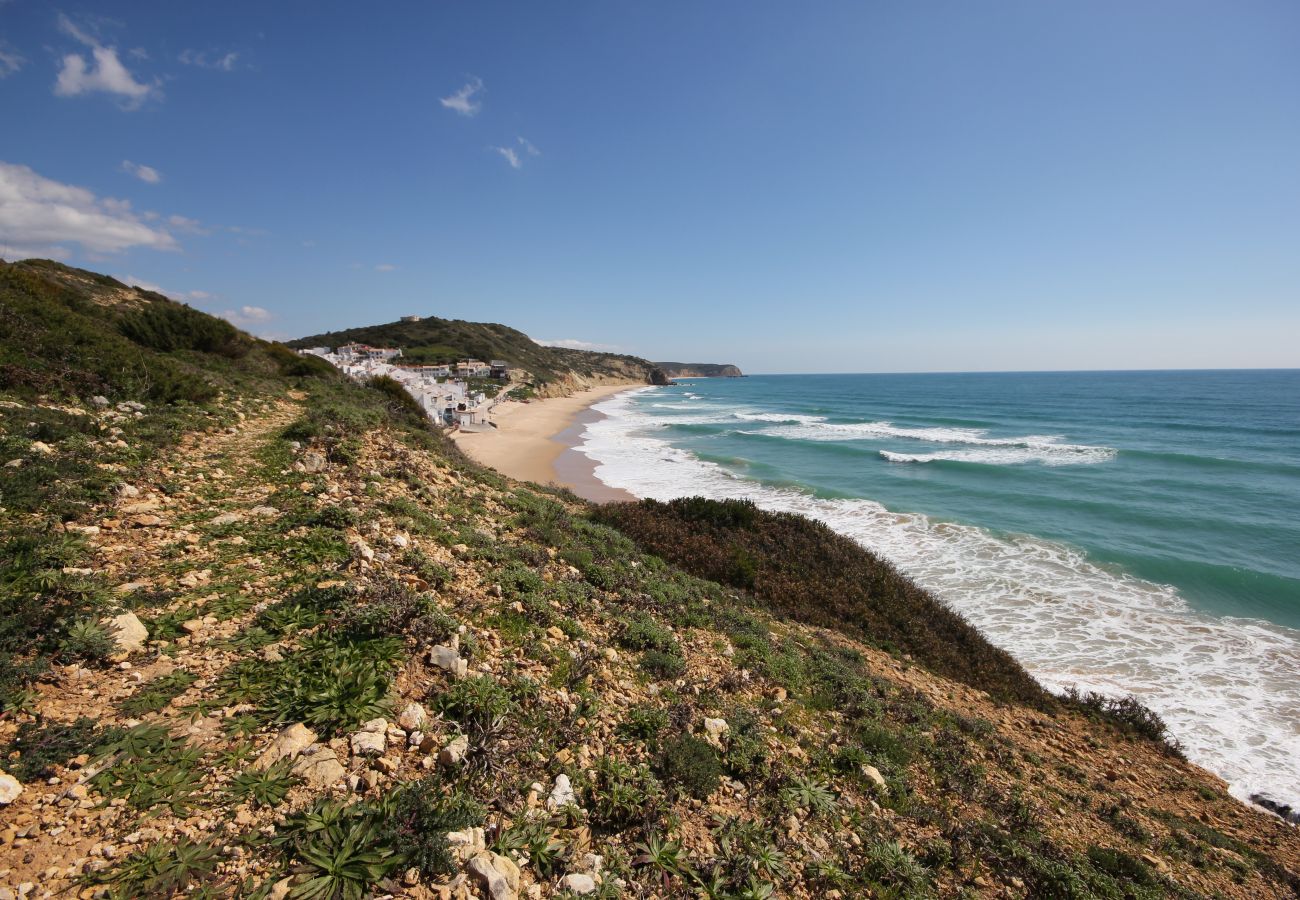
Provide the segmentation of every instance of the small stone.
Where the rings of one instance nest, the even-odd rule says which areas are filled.
[[[869,765],[863,765],[862,768],[863,773],[874,786],[882,790],[887,789],[887,784],[885,779],[876,767]]]
[[[181,629],[190,635],[194,635],[203,630],[204,622],[200,619],[193,619],[185,621],[181,625]]]
[[[127,652],[135,652],[143,649],[145,642],[148,638],[148,630],[134,613],[126,612],[111,619],[109,624],[114,633],[115,640],[121,650]]]
[[[548,810],[553,811],[571,805],[576,805],[576,795],[568,775],[562,773],[556,776],[554,787],[546,803]]]
[[[257,517],[273,517],[278,515],[279,511],[274,507],[262,505],[254,507],[250,510],[250,515]]]
[[[420,731],[428,723],[428,714],[422,705],[416,702],[409,702],[402,710],[398,717],[397,722],[399,726],[408,732]]]
[[[327,464],[326,457],[321,452],[314,450],[307,450],[302,456],[299,462],[302,471],[309,474],[319,473],[325,469]]]
[[[110,401],[105,397],[101,395],[96,395],[91,398],[91,404],[100,409],[106,408],[110,405]]]
[[[501,855],[485,851],[472,858],[466,868],[471,877],[483,888],[491,900],[517,900],[520,875],[518,866],[510,859]]]
[[[242,521],[243,516],[236,512],[227,512],[216,516],[209,521],[210,526],[221,527],[236,524]]]
[[[326,788],[336,783],[346,775],[346,770],[340,763],[335,752],[327,747],[321,746],[314,753],[302,756],[292,769],[292,773],[302,778],[309,786],[317,788]],[[366,773],[371,776],[376,773]]]
[[[616,662],[619,657],[617,650],[612,647],[606,647],[602,652],[603,657],[610,662]]]
[[[598,889],[596,883],[592,875],[580,873],[572,873],[565,876],[562,880],[562,887],[575,894],[582,895],[593,893]]]
[[[288,896],[292,888],[293,881],[293,877],[286,877],[276,882],[268,894],[268,900],[285,900]]]
[[[448,847],[452,854],[463,860],[472,857],[486,848],[485,830],[480,827],[471,827],[460,831],[454,831],[446,833],[446,840]]]
[[[399,763],[395,760],[388,757],[380,757],[374,761],[374,767],[379,771],[385,774],[393,774],[399,769]]]
[[[456,678],[463,678],[467,673],[468,661],[460,657],[457,649],[444,645],[437,645],[430,650],[430,663],[449,672]]]
[[[5,772],[0,772],[0,806],[6,806],[12,803],[20,796],[23,791],[23,785],[13,776]]]
[[[38,441],[34,441],[31,446],[32,451],[41,455],[51,455],[55,452],[54,449],[44,442]]]
[[[725,719],[717,718],[708,718],[706,717],[703,722],[707,742],[721,750],[722,744],[722,738],[729,730],[729,726]]]
[[[296,757],[317,741],[317,734],[301,723],[295,723],[282,730],[267,749],[262,753],[254,763],[254,768],[261,770],[267,769],[283,759]]]
[[[460,735],[447,744],[440,752],[438,758],[439,764],[448,767],[453,767],[463,762],[467,754],[469,746],[468,736]]]

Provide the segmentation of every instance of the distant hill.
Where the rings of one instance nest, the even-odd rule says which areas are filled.
[[[690,377],[742,377],[743,373],[737,366],[728,364],[664,362],[657,362],[653,364],[664,372],[669,378]]]
[[[288,342],[290,347],[337,346],[351,342],[402,348],[404,361],[437,365],[469,357],[488,361],[496,359],[505,360],[514,369],[523,371],[528,376],[517,380],[530,381],[539,387],[561,389],[604,381],[639,381],[650,383],[655,363],[630,355],[577,350],[540,345],[519,330],[504,325],[444,319],[430,316],[416,321],[402,321],[317,334]]]

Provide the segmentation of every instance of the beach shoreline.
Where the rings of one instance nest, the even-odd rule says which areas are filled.
[[[491,419],[498,426],[486,432],[453,432],[450,437],[470,459],[518,480],[567,488],[579,496],[594,502],[636,501],[636,497],[628,492],[606,485],[595,476],[595,463],[575,449],[586,424],[601,415],[590,408],[595,404],[640,385],[628,384],[596,386],[566,397],[503,402],[494,408]]]

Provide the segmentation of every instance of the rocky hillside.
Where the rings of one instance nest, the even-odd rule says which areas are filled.
[[[1300,837],[1294,827],[1228,797],[1220,780],[1182,760],[1140,706],[1047,696],[972,629],[865,551],[830,541],[809,523],[706,500],[600,508],[474,467],[391,395],[315,370],[293,370],[274,348],[236,333],[237,345],[203,336],[217,326],[169,308],[146,328],[59,270],[30,265],[0,267],[0,351],[6,375],[0,426],[0,892],[29,897],[563,898],[1300,897]],[[802,588],[804,554],[841,568]],[[58,329],[90,347],[79,370]],[[189,394],[158,386],[168,372]]]
[[[668,378],[705,377],[744,377],[742,372],[736,365],[724,364],[664,362],[657,362],[653,365],[663,371]]]

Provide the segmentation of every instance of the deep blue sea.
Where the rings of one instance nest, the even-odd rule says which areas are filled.
[[[1300,371],[1250,371],[757,376],[735,379],[699,379],[626,393],[596,406],[606,417],[588,425],[578,450],[593,458],[600,480],[643,497],[749,497],[763,506],[814,516],[893,561],[1015,655],[1046,685],[1135,694],[1163,715],[1193,760],[1225,777],[1240,797],[1260,790],[1276,799],[1300,803]]]

